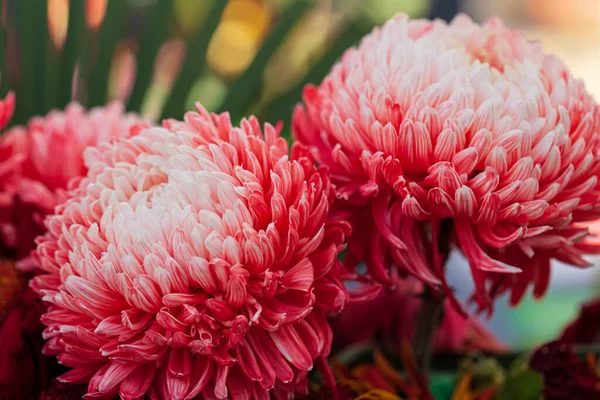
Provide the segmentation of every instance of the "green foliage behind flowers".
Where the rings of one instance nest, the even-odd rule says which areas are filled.
[[[238,0],[197,2],[186,0],[94,0],[90,1],[38,0],[25,1],[0,0],[5,14],[0,31],[0,95],[4,96],[9,88],[17,93],[18,104],[12,124],[22,124],[34,115],[42,115],[55,108],[63,108],[72,98],[89,107],[104,104],[116,96],[125,102],[129,111],[145,112],[152,119],[179,116],[193,105],[192,97],[205,98],[216,98],[207,102],[211,112],[228,108],[234,121],[251,112],[270,121],[289,120],[294,104],[300,101],[301,89],[307,82],[319,82],[346,48],[354,44],[380,20],[368,13],[362,13],[350,2],[339,0],[323,2],[311,0]],[[429,1],[424,0],[397,4],[392,11],[410,11],[416,17],[427,14]],[[175,40],[186,50],[177,56],[164,53]]]
[[[433,359],[433,369],[427,386],[415,367],[412,352],[408,343],[404,345],[400,354],[384,354],[381,350],[366,344],[349,346],[336,356],[331,362],[337,383],[338,397],[332,397],[331,392],[317,384],[313,385],[310,399],[334,398],[338,399],[403,400],[431,399],[440,400],[540,400],[572,400],[600,398],[600,374],[594,353],[594,348],[582,349],[579,355],[575,353],[572,346],[563,342],[556,341],[545,344],[529,354],[515,354],[496,357],[478,354],[469,356],[449,355],[439,355]]]
[[[495,400],[535,400],[539,399],[543,388],[542,376],[537,372],[529,368],[529,362],[528,357],[522,356],[514,361],[508,370],[504,382],[500,387],[495,396]]]

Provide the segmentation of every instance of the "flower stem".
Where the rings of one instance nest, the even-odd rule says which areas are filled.
[[[443,303],[445,299],[445,294],[430,288],[425,288],[422,298],[421,306],[417,316],[415,335],[413,341],[414,351],[420,370],[426,380],[427,378],[435,335],[435,333],[442,319]],[[453,228],[453,224],[451,218],[439,221],[432,221],[431,226],[431,236],[432,258],[433,270],[443,278],[444,270],[444,266],[448,258],[450,252],[451,236]]]
[[[416,358],[419,366],[424,377],[427,379],[435,333],[441,320],[444,296],[427,289],[423,294],[422,299],[422,303],[416,321],[416,328],[413,346]]]

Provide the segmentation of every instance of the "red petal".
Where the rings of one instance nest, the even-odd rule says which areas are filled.
[[[258,329],[254,331],[254,338],[256,343],[263,351],[255,353],[260,356],[259,359],[265,358],[273,368],[277,379],[283,382],[289,382],[294,378],[294,373],[282,354],[278,349],[268,332]]]
[[[276,346],[287,361],[298,369],[306,371],[312,369],[312,360],[310,355],[300,337],[292,325],[283,325],[278,330],[268,333]]]
[[[280,279],[280,283],[284,288],[304,291],[308,291],[311,287],[314,281],[314,271],[312,263],[308,258],[304,258],[293,267],[286,272],[284,276]]]
[[[493,259],[481,249],[473,233],[471,223],[465,220],[455,220],[456,230],[462,250],[472,266],[485,271],[507,273],[517,273],[522,271],[518,268]]]
[[[233,307],[238,307],[242,305],[246,302],[247,298],[246,285],[246,281],[242,277],[236,276],[232,276],[227,285],[227,291],[225,295],[226,301]]]
[[[305,320],[301,320],[296,324],[294,325],[297,332],[302,341],[305,345],[312,359],[314,359],[320,354],[321,350],[322,343],[320,343],[321,338],[318,337],[316,333],[312,328]]]
[[[141,398],[147,391],[155,376],[156,368],[153,363],[149,363],[142,366],[123,380],[120,386],[120,396],[125,400],[132,400]]]
[[[256,359],[255,354],[249,342],[246,339],[243,344],[237,347],[237,358],[240,366],[243,371],[248,378],[254,381],[260,381],[264,378],[259,367]]]
[[[230,373],[227,381],[227,385],[229,390],[229,394],[231,399],[250,400],[253,392],[251,383],[248,380],[238,369],[233,369]]]
[[[372,209],[373,220],[384,239],[388,241],[390,245],[398,249],[406,250],[406,246],[400,239],[400,238],[393,233],[390,227],[390,220],[388,208],[389,203],[392,197],[391,193],[387,192],[379,195],[373,200]]]
[[[261,346],[257,337],[251,333],[247,337],[247,343],[251,348],[251,350],[256,361],[260,366],[260,371],[262,378],[259,386],[266,390],[269,390],[273,388],[276,378],[274,368],[270,361],[274,359],[274,353],[266,353],[267,350]],[[288,368],[287,364],[281,357],[281,362]],[[293,378],[293,374],[290,369],[290,373]],[[274,364],[278,364],[275,360]],[[251,376],[247,372],[246,375]]]
[[[321,251],[315,252],[309,256],[310,261],[314,269],[314,280],[319,279],[326,275],[330,270],[334,263],[335,258],[337,253],[337,249],[335,244],[333,244],[326,249]]]
[[[214,363],[208,357],[200,356],[196,356],[195,363],[192,375],[190,380],[194,385],[189,391],[185,399],[186,400],[192,399],[198,395],[206,386],[212,377],[214,368]]]
[[[191,354],[187,349],[183,348],[175,348],[170,351],[168,362],[168,372],[173,375],[183,377],[187,377],[190,375],[192,368],[192,358]]]
[[[226,384],[229,371],[229,367],[217,364],[217,373],[215,379],[215,385],[214,392],[215,396],[219,399],[224,399],[228,397],[228,392]]]

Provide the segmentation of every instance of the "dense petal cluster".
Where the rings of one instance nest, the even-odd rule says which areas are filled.
[[[543,398],[549,400],[571,400],[600,398],[600,380],[594,355],[590,354],[584,358],[580,358],[574,351],[572,344],[561,341],[554,341],[541,346],[535,350],[530,359],[530,367],[542,375],[544,383]]]
[[[334,349],[341,349],[353,343],[373,340],[373,338],[393,348],[399,349],[404,341],[411,342],[415,334],[416,324],[406,322],[417,320],[422,301],[423,284],[412,278],[393,280],[394,288],[389,290],[383,290],[375,299],[358,304],[349,305],[339,317],[332,318],[331,323],[334,334]],[[441,320],[434,336],[433,351],[437,352],[458,353],[465,353],[473,351],[482,351],[490,353],[504,353],[508,348],[502,343],[474,317],[464,317],[447,298],[444,302]]]
[[[520,33],[506,28],[495,18],[481,27],[462,14],[449,24],[441,21],[409,20],[404,16],[396,17],[364,38],[358,48],[350,49],[319,86],[308,86],[303,93],[304,106],[296,108],[293,129],[298,140],[308,146],[320,163],[329,167],[340,200],[338,210],[352,221],[354,235],[349,241],[348,264],[366,260],[372,277],[384,283],[389,280],[386,270],[391,264],[435,287],[445,283],[441,268],[433,267],[426,251],[428,232],[420,221],[432,226],[445,219],[453,219],[455,240],[470,263],[476,287],[476,301],[481,308],[490,308],[493,297],[510,290],[512,303],[517,304],[531,283],[536,297],[542,296],[547,288],[551,258],[576,266],[587,266],[581,254],[597,249],[584,241],[588,228],[575,224],[598,216],[600,156],[599,149],[600,110],[579,80],[575,80],[560,61],[543,53],[539,44],[526,41]]]
[[[139,135],[86,151],[85,160],[90,172],[71,193],[71,198],[47,219],[48,234],[39,240],[37,253],[47,274],[34,278],[32,286],[50,306],[43,318],[48,340],[45,351],[73,370],[60,377],[65,382],[89,382],[88,391],[94,398],[118,395],[127,400],[147,394],[153,398],[186,399],[202,396],[206,398],[265,399],[272,395],[287,399],[293,391],[307,392],[306,374],[314,365],[324,364],[333,340],[325,315],[344,306],[348,295],[339,275],[343,269],[336,257],[349,230],[347,223],[327,222],[333,190],[327,175],[298,151],[289,152],[287,143],[273,126],[265,124],[263,133],[257,119],[243,120],[240,129],[231,125],[228,114],[211,115],[198,106],[199,113],[187,113],[183,122],[167,120],[162,127],[143,130]]]
[[[34,238],[44,232],[43,221],[44,216],[52,211],[54,207],[66,198],[66,191],[70,180],[85,175],[87,169],[83,162],[83,152],[86,147],[95,145],[121,137],[129,137],[145,124],[135,114],[124,114],[123,106],[119,103],[113,103],[104,108],[96,108],[86,112],[79,104],[72,103],[64,111],[53,111],[44,117],[33,117],[26,126],[15,126],[0,138],[0,256],[23,260],[34,247]],[[4,121],[6,112],[0,107],[0,124]],[[14,98],[7,98],[6,103],[14,109]]]

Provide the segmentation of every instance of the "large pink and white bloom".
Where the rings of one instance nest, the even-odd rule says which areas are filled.
[[[71,194],[71,198],[47,219],[48,234],[39,240],[37,253],[47,274],[34,278],[32,286],[50,306],[43,318],[48,342],[44,350],[72,369],[59,379],[68,382],[89,382],[88,397],[136,399],[146,394],[151,398],[190,399],[195,397],[245,399],[289,398],[294,391],[307,392],[306,374],[316,365],[324,364],[333,340],[325,315],[343,307],[348,296],[341,279],[342,265],[336,260],[349,229],[348,223],[327,221],[333,191],[326,173],[297,151],[289,153],[287,142],[267,123],[263,132],[256,118],[242,121],[240,129],[231,125],[228,114],[211,115],[198,106],[199,113],[187,113],[184,122],[166,121],[163,127],[143,130],[139,135],[104,146],[88,149],[84,158],[89,173]]]
[[[120,137],[129,137],[147,124],[134,114],[125,114],[123,104],[115,102],[104,108],[96,108],[86,111],[78,104],[72,103],[63,111],[52,111],[46,116],[32,118],[26,126],[15,126],[0,138],[0,257],[8,257],[19,260],[21,266],[27,267],[29,252],[35,247],[34,238],[45,231],[43,224],[44,217],[66,198],[66,194],[70,180],[82,177],[88,171],[83,162],[83,152],[86,147],[113,140]],[[14,108],[14,97],[6,99],[9,109]],[[0,125],[5,119],[5,112],[0,110]]]
[[[552,258],[579,267],[588,265],[582,254],[599,250],[585,241],[587,227],[574,224],[599,217],[600,110],[581,82],[573,78],[562,62],[544,53],[538,43],[528,42],[519,32],[505,28],[497,18],[480,27],[462,14],[449,24],[441,21],[413,20],[400,15],[365,37],[357,48],[349,49],[319,86],[308,86],[303,93],[304,105],[295,110],[293,129],[298,140],[308,146],[320,163],[331,169],[332,181],[337,186],[338,212],[352,221],[354,235],[350,238],[347,260],[349,266],[366,259],[372,279],[389,282],[388,268],[393,264],[435,288],[445,284],[442,268],[430,259],[429,228],[435,233],[441,220],[452,219],[455,242],[469,261],[476,286],[475,299],[480,308],[491,309],[493,297],[509,290],[512,305],[518,303],[530,284],[536,297],[542,296],[548,285]]]

